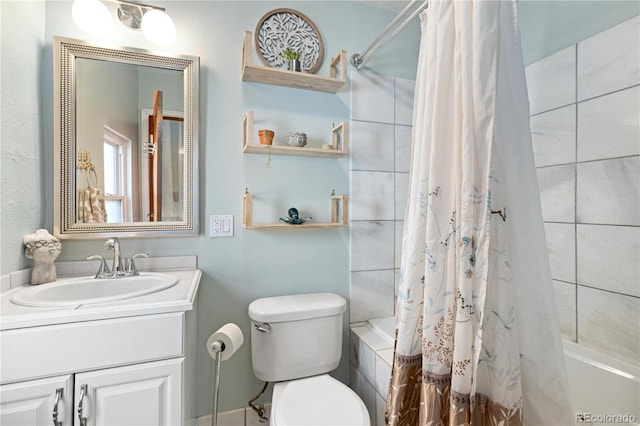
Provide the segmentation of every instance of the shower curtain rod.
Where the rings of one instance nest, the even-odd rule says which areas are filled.
[[[376,55],[378,51],[385,47],[393,38],[409,24],[412,19],[428,6],[428,0],[412,0],[387,26],[366,50],[359,54],[357,53],[351,56],[350,61],[353,67],[360,69]]]

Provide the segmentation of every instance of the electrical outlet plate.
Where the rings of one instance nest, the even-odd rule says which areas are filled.
[[[233,236],[233,215],[210,215],[210,230],[209,237],[226,237]]]

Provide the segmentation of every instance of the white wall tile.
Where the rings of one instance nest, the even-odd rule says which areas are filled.
[[[351,171],[351,191],[349,215],[351,216],[351,220],[393,220],[395,215],[394,204],[394,180],[393,173],[381,172],[373,172]]]
[[[407,206],[408,201],[409,183],[410,185],[409,173],[395,173],[395,211],[394,220],[404,220],[405,213]]]
[[[594,160],[640,154],[640,86],[631,88],[589,100],[578,104],[578,136],[577,140],[578,154],[578,161]]]
[[[545,221],[554,222],[574,222],[575,218],[575,164],[537,168],[537,173],[543,217]]]
[[[575,225],[569,224],[545,223],[545,232],[548,249],[551,274],[553,279],[575,283]]]
[[[640,16],[531,65],[526,70],[532,116],[531,123],[533,149],[537,170],[545,221],[566,221],[570,223],[544,223],[549,253],[559,324],[564,337],[628,362],[638,363],[640,310],[640,230],[640,174],[640,36]],[[573,170],[575,178],[575,186],[571,176]]]
[[[351,170],[387,171],[394,172],[394,137],[395,130],[393,125],[358,121],[352,121],[350,132]]]
[[[394,311],[393,299],[394,293],[394,272],[392,268],[388,270],[384,270],[351,272],[350,322],[364,321],[374,318],[389,316],[393,315]],[[375,382],[373,358],[371,364],[362,369],[371,383]]]
[[[376,395],[376,422],[373,426],[385,426],[386,424],[385,420],[386,400],[381,397],[380,395]]]
[[[375,382],[376,392],[386,400],[391,376],[391,365],[388,360],[389,356],[393,357],[393,349],[387,349],[376,352],[376,362],[375,366],[376,370]]]
[[[553,280],[553,288],[559,326],[563,337],[571,341],[576,341],[576,284]]]
[[[399,269],[395,269],[394,274],[395,278],[395,282],[394,301],[394,307],[397,307],[397,298],[398,290],[400,285],[401,277],[401,270]],[[396,313],[395,311],[394,314]]]
[[[415,86],[415,81],[401,78],[395,78],[395,124],[412,125],[413,109]]]
[[[370,383],[375,383],[375,353],[371,347],[370,347],[353,332],[351,335],[351,343],[353,355],[351,359],[353,366],[357,368],[365,377]]]
[[[578,286],[578,342],[596,351],[613,357],[634,365],[638,365],[638,355],[640,351],[640,298],[616,294],[605,291]]]
[[[395,172],[410,172],[411,150],[412,127],[397,125],[395,127]]]
[[[388,349],[392,347],[393,343],[368,324],[367,325],[352,327],[351,329],[355,334],[371,348],[375,351],[378,351],[382,349]]]
[[[577,262],[578,284],[594,287],[640,297],[640,227],[592,225],[577,225]]]
[[[526,67],[526,77],[528,88],[531,114],[535,114],[570,104],[576,101],[575,69],[576,63],[575,44]]]
[[[349,337],[349,359],[351,363],[357,368],[359,368],[359,359],[360,337],[355,333],[354,328],[363,328],[367,327],[365,324],[364,326],[354,327],[350,327],[349,332],[350,330]]]
[[[577,223],[587,223],[625,225],[640,225],[640,156],[625,158],[578,163],[577,168]]]
[[[590,38],[578,43],[578,99],[582,100],[632,86],[640,83],[640,36],[640,17],[635,17],[598,34]]]
[[[362,374],[351,365],[350,366],[350,386],[360,397],[363,401],[369,413],[372,424],[375,424],[375,412],[376,398],[375,387],[366,380]]]
[[[384,123],[394,124],[394,99],[395,83],[393,78],[365,72],[351,71],[351,119]]]
[[[403,231],[404,221],[395,221],[395,237],[394,242],[395,240],[394,265],[395,268],[400,268],[401,266],[402,241],[403,237]]]
[[[568,106],[547,112],[531,117],[530,123],[532,138],[532,143],[536,167],[576,162],[576,106],[573,104]]]
[[[395,222],[391,221],[353,221],[351,224],[351,271],[369,271],[375,269],[393,269],[393,252],[394,230]]]

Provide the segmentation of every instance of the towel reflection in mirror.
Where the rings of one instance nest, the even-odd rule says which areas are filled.
[[[98,185],[98,179],[95,167],[92,161],[90,152],[86,150],[79,150],[77,157],[77,168],[84,173],[84,181],[86,185],[83,189],[79,181],[78,184],[78,194],[77,203],[78,221],[82,223],[103,223],[107,222],[107,215],[104,196]]]

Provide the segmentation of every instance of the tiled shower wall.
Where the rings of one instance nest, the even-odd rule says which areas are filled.
[[[554,288],[561,329],[565,338],[635,365],[640,362],[640,112],[640,17],[636,17],[528,66],[526,70],[531,106],[531,124],[534,150]]]
[[[414,81],[369,73],[353,71],[351,75],[351,124],[350,128],[351,174],[350,232],[351,236],[351,272],[350,323],[359,322],[374,318],[394,315],[395,303],[395,290],[400,264],[400,250],[404,212],[408,190]]]
[[[559,320],[564,338],[637,365],[640,351],[640,181],[640,69],[639,47],[640,19],[637,17],[528,66],[526,71],[531,107],[533,144]],[[351,116],[351,294],[350,319],[351,323],[394,314],[395,294],[398,278],[404,209],[407,194],[414,81],[354,71],[352,75]]]

